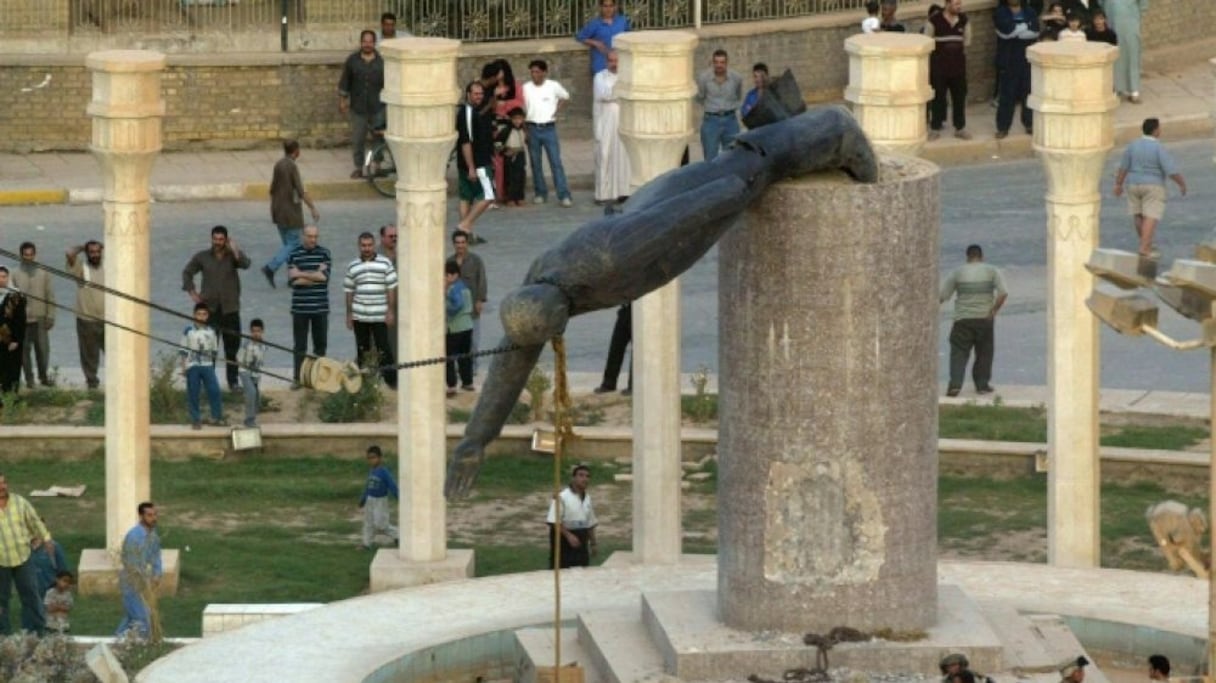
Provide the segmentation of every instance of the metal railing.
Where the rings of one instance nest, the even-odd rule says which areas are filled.
[[[11,40],[41,37],[171,39],[241,35],[276,38],[285,26],[288,32],[349,31],[378,28],[382,12],[391,11],[398,16],[398,27],[419,35],[448,37],[471,42],[499,41],[571,36],[598,13],[598,0],[0,0],[0,38]],[[860,9],[865,0],[618,0],[621,10],[630,17],[634,30],[682,27],[803,16]],[[305,40],[292,49],[309,49]]]

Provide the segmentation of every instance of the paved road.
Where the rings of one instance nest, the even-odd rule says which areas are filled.
[[[1045,383],[1045,242],[1042,170],[1037,160],[948,169],[943,174],[943,217],[940,258],[943,274],[959,262],[967,243],[983,243],[989,260],[1005,268],[1012,296],[999,319],[995,384],[1035,385]],[[270,255],[278,240],[263,202],[161,203],[153,206],[153,300],[187,312],[190,303],[180,288],[180,270],[193,250],[205,248],[210,226],[223,222],[253,257],[256,269]],[[492,303],[521,279],[533,256],[580,224],[601,214],[584,195],[572,210],[551,205],[495,211],[483,218],[481,231],[491,242],[480,249],[489,270]],[[1103,332],[1103,386],[1205,392],[1208,388],[1207,360],[1204,352],[1178,353],[1161,348],[1146,339],[1129,339]],[[1194,244],[1208,235],[1216,206],[1211,190],[1216,177],[1209,144],[1180,143],[1171,147],[1188,179],[1193,196],[1171,200],[1159,242],[1166,260],[1187,255]],[[0,244],[15,251],[18,243],[29,238],[58,266],[64,246],[101,235],[100,206],[5,207],[1,214]],[[682,324],[683,370],[692,371],[702,364],[717,370],[717,254],[715,249],[682,279],[684,308]],[[357,233],[393,220],[393,202],[371,200],[322,203],[322,240],[342,263],[354,257]],[[272,290],[253,268],[244,279],[243,314],[246,322],[256,314],[267,321],[269,339],[291,346],[287,289]],[[600,371],[614,315],[610,311],[577,318],[567,330],[572,371]],[[1102,206],[1103,245],[1134,250],[1135,242],[1121,201],[1107,195]],[[71,315],[61,311],[61,323],[52,331],[53,363],[74,376],[77,363]],[[331,356],[353,357],[353,339],[337,318],[331,319]],[[176,339],[184,323],[155,313],[151,320],[156,335]],[[945,377],[949,308],[944,306],[939,323],[939,376]],[[1171,313],[1163,312],[1163,328],[1185,337],[1197,328]],[[493,343],[502,331],[492,310],[483,333],[483,346]],[[73,301],[73,285],[64,281],[56,285],[60,302]],[[267,364],[284,368],[290,363],[288,354],[272,354]],[[1108,194],[1116,156],[1112,154],[1104,189]],[[336,287],[331,293],[332,303],[340,310]]]

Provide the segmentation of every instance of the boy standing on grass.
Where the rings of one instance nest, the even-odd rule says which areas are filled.
[[[218,352],[218,338],[214,329],[208,325],[210,313],[208,306],[201,302],[195,305],[193,313],[194,324],[185,328],[180,342],[182,371],[186,379],[187,397],[187,406],[193,430],[201,429],[201,413],[199,401],[200,387],[206,390],[209,402],[212,426],[224,426],[220,391],[214,367]]]
[[[264,322],[259,318],[254,318],[250,324],[250,339],[246,339],[237,355],[237,362],[240,367],[240,380],[244,395],[245,416],[244,423],[246,427],[256,427],[256,418],[260,402],[260,371],[263,365],[266,347],[262,342],[264,333]]]
[[[55,584],[45,593],[44,604],[47,616],[47,630],[63,634],[69,632],[70,628],[69,614],[74,604],[72,589],[74,578],[70,571],[60,570],[56,575]]]
[[[390,523],[388,496],[399,499],[398,488],[390,472],[383,464],[382,450],[376,444],[368,447],[366,454],[369,472],[365,487],[359,506],[363,511],[364,517],[360,550],[371,550],[376,533],[382,533],[398,541],[398,529]]]

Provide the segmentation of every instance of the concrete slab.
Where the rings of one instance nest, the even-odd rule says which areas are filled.
[[[374,593],[383,591],[472,578],[474,574],[474,551],[470,549],[448,549],[446,559],[436,562],[408,562],[400,558],[398,549],[392,548],[378,549],[370,567],[370,592]]]
[[[593,668],[606,683],[627,683],[652,679],[664,675],[665,670],[663,657],[655,645],[647,628],[643,622],[641,605],[629,607],[583,612],[578,615],[578,638],[589,654]]]
[[[1083,652],[1081,645],[1061,617],[1054,615],[1022,615],[1012,606],[1002,602],[989,599],[981,599],[975,601],[986,620],[1003,644],[1005,669],[1020,674],[1055,674],[1060,663]],[[1087,672],[1087,680],[1093,679]]]
[[[118,576],[115,560],[107,549],[84,549],[77,567],[77,578],[78,590],[81,595],[115,595],[119,593]],[[160,596],[176,596],[180,575],[180,552],[176,549],[162,549],[161,555],[163,574],[156,593]]]
[[[718,620],[716,591],[647,592],[643,594],[643,618],[663,658],[667,672],[683,680],[743,678],[755,673],[770,678],[790,668],[816,666],[817,651],[803,644],[803,634],[765,632],[749,633],[728,628]],[[1002,669],[1003,647],[975,602],[955,585],[940,585],[938,592],[938,622],[923,639],[909,642],[875,640],[837,645],[830,652],[830,666],[869,672],[920,672],[933,671],[944,652],[965,651],[976,671],[998,671]],[[842,615],[842,626],[847,626],[847,617]]]

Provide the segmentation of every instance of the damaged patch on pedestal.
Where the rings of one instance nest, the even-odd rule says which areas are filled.
[[[765,525],[764,573],[767,580],[785,584],[821,585],[829,592],[834,586],[863,584],[876,580],[884,561],[886,527],[877,497],[867,484],[863,468],[859,463],[821,460],[807,464],[777,462],[771,463],[764,503]]]

